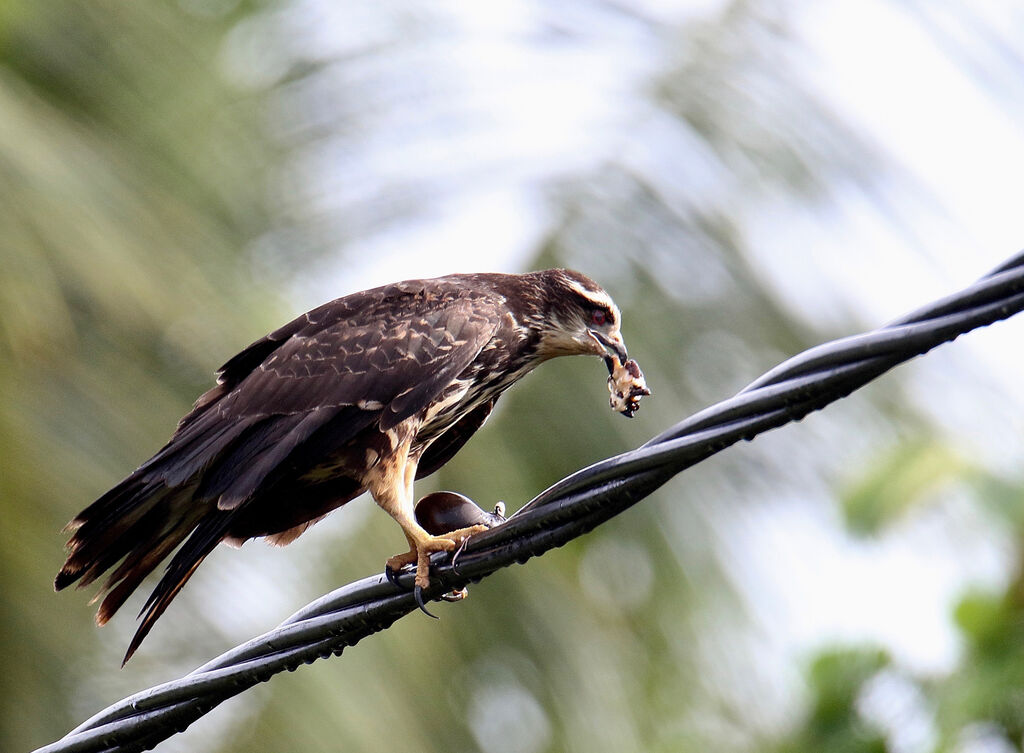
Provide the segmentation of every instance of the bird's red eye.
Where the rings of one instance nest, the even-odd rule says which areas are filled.
[[[596,309],[592,311],[591,318],[592,323],[597,326],[602,326],[606,323],[607,317],[606,312],[600,309]]]

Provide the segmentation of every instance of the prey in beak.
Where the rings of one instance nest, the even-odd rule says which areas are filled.
[[[604,360],[609,372],[608,384],[611,408],[627,417],[631,417],[638,411],[640,398],[652,394],[636,361],[629,358],[623,339],[617,331],[607,333],[588,329],[589,336],[600,347],[604,354]]]

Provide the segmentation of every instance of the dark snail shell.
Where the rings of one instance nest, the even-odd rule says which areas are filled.
[[[503,503],[499,503],[494,512],[486,512],[464,495],[448,491],[439,491],[426,495],[417,503],[415,511],[417,522],[431,535],[442,535],[459,529],[482,524],[490,529],[505,521]]]

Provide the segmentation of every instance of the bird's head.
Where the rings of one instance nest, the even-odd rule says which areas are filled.
[[[540,342],[537,353],[544,359],[558,356],[591,354],[606,358],[614,356],[622,363],[628,358],[625,344],[620,332],[620,312],[608,293],[586,275],[571,270],[555,269],[542,272],[546,291],[543,320],[540,324]]]

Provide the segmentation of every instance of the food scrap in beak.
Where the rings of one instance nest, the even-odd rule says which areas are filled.
[[[609,355],[604,359],[609,371],[608,385],[610,396],[610,404],[612,409],[628,417],[632,417],[638,411],[640,398],[652,394],[636,361],[631,358],[623,363],[614,355]]]

